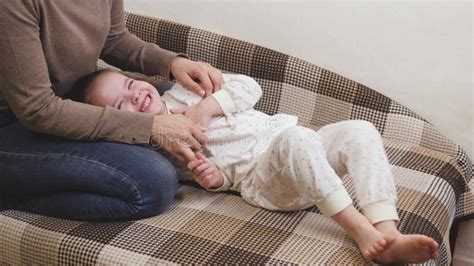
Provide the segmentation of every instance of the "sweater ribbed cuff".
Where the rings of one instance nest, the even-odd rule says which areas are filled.
[[[105,134],[102,139],[131,144],[143,144],[148,145],[150,140],[152,127],[154,118],[154,115],[146,113],[141,113],[121,111],[110,107],[105,107],[105,113],[104,117],[108,118],[102,126],[102,130]]]

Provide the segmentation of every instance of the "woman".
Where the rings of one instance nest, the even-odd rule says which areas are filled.
[[[183,55],[178,55],[142,41],[127,31],[124,24],[123,0],[93,1],[82,0],[50,1],[33,0],[29,1],[0,1],[0,56],[3,60],[0,66],[0,209],[16,209],[65,218],[88,220],[134,219],[147,217],[161,213],[172,201],[177,188],[176,172],[168,160],[158,153],[140,146],[158,145],[174,156],[184,161],[193,159],[194,151],[206,143],[206,137],[195,124],[182,115],[153,116],[149,114],[124,112],[110,108],[94,107],[62,98],[70,92],[70,87],[79,77],[93,71],[99,58],[124,70],[140,72],[149,75],[159,74],[165,77],[173,77],[194,91],[207,96],[219,88],[223,80],[221,72],[208,64],[190,61]]]

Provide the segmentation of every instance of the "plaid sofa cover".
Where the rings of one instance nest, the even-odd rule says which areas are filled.
[[[440,243],[440,256],[437,261],[428,263],[445,265],[451,263],[451,251],[457,223],[474,217],[474,182],[472,178],[472,163],[461,148],[443,136],[427,121],[398,103],[365,86],[312,64],[285,54],[246,42],[169,21],[127,13],[125,17],[128,29],[141,38],[173,51],[187,54],[190,58],[207,62],[226,72],[246,74],[255,78],[265,91],[256,108],[269,114],[284,112],[298,116],[302,125],[317,129],[326,124],[349,119],[361,119],[371,121],[383,135],[385,147],[393,170],[399,196],[398,209],[401,218],[399,229],[405,233],[421,233],[432,237]],[[272,212],[249,206],[235,193],[209,193],[190,184],[183,184],[180,188],[175,202],[168,211],[159,216],[137,221],[97,223],[65,220],[11,210],[0,212],[0,262],[10,264],[36,263],[41,264],[140,264],[177,263],[220,264],[224,263],[267,264],[279,263],[312,264],[366,264],[354,243],[338,225],[322,215],[316,207],[297,212]],[[354,192],[349,177],[345,176],[343,180],[353,198]]]

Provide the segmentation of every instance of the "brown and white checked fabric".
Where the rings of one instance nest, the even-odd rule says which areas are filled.
[[[399,196],[398,209],[401,218],[399,229],[405,233],[419,233],[433,237],[441,244],[439,260],[427,264],[449,264],[451,260],[450,238],[454,236],[457,223],[474,217],[474,181],[472,177],[473,165],[462,149],[442,135],[428,122],[400,104],[367,87],[305,61],[256,45],[173,22],[126,13],[127,29],[146,41],[154,42],[164,48],[186,54],[192,59],[208,62],[225,72],[245,74],[254,77],[265,91],[256,108],[269,114],[287,113],[299,116],[301,124],[316,129],[326,124],[349,119],[363,119],[374,123],[383,136],[386,149],[394,174]],[[159,264],[164,263],[267,264],[280,263],[311,264],[365,264],[355,244],[338,225],[322,215],[316,207],[302,211],[289,213],[261,210],[248,205],[237,195],[229,193],[211,193],[185,183],[179,190],[176,201],[167,212],[159,216],[138,221],[103,223],[68,221],[12,210],[0,212],[0,262],[14,264],[26,263],[55,264],[77,263],[86,264]],[[349,176],[342,179],[354,199],[354,191]],[[109,67],[101,61],[97,67]],[[160,76],[151,79],[161,80]]]

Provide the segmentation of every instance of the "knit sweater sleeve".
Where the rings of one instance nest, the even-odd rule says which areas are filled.
[[[113,0],[111,11],[111,24],[110,31],[105,42],[101,55],[101,59],[112,65],[116,66],[124,70],[137,72],[149,75],[160,75],[166,78],[170,78],[170,65],[172,61],[177,55],[176,53],[160,48],[157,44],[146,42],[131,34],[125,26],[123,7],[123,0]],[[180,56],[186,57],[183,53]]]
[[[124,112],[109,108],[102,108],[62,99],[53,92],[50,78],[41,40],[40,17],[35,1],[0,1],[0,55],[2,59],[0,66],[0,92],[2,97],[13,111],[22,125],[32,131],[74,139],[87,140],[105,139],[129,143],[148,143],[153,121],[153,115],[140,113]],[[136,57],[146,56],[143,54]]]

